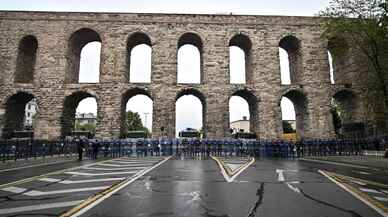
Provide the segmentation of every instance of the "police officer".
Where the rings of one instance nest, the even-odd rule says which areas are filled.
[[[83,156],[84,144],[83,140],[79,138],[76,139],[76,140],[78,155],[78,161],[82,161]]]

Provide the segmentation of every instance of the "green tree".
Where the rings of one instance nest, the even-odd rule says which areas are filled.
[[[88,123],[82,124],[77,120],[75,122],[75,130],[84,131],[90,132],[94,134],[96,130],[96,124],[92,123]]]
[[[386,0],[331,0],[330,5],[319,13],[320,16],[327,18],[324,25],[325,31],[323,35],[326,39],[341,38],[346,38],[352,49],[352,54],[357,56],[360,61],[356,61],[358,64],[363,63],[366,70],[359,70],[367,73],[362,73],[359,78],[363,81],[363,88],[366,110],[369,114],[374,115],[374,120],[383,120],[387,118],[388,106],[388,30],[387,13],[388,5]],[[342,43],[336,43],[335,53],[344,54],[346,44]]]

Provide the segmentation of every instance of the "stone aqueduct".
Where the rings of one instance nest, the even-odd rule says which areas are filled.
[[[321,37],[322,31],[322,19],[310,17],[287,17],[265,16],[151,14],[111,13],[22,12],[1,11],[0,16],[0,61],[1,79],[0,112],[5,114],[3,132],[19,129],[22,122],[24,106],[31,98],[36,98],[39,108],[35,130],[35,138],[44,139],[53,139],[66,135],[71,129],[77,104],[86,97],[95,97],[98,104],[98,120],[96,136],[101,137],[119,137],[123,130],[123,118],[126,100],[138,94],[145,94],[153,100],[153,136],[175,136],[175,102],[180,96],[190,94],[198,97],[203,105],[203,128],[207,138],[229,137],[229,98],[235,95],[245,98],[249,104],[251,128],[260,138],[279,138],[282,134],[280,99],[285,96],[295,103],[298,133],[305,137],[334,137],[333,119],[330,110],[332,97],[338,96],[345,101],[355,101],[358,91],[352,85],[352,70],[345,65],[348,60],[338,58],[335,64],[336,73],[336,84],[331,84],[327,51],[330,43]],[[184,44],[192,44],[200,50],[201,60],[201,84],[177,84],[177,49]],[[128,61],[129,50],[134,46],[143,43],[152,46],[152,72],[151,83],[130,83],[128,77],[129,72]],[[80,51],[85,44],[94,41],[100,41],[102,45],[99,83],[78,83],[78,75]],[[240,46],[246,53],[246,84],[230,84],[229,75],[229,45]],[[288,51],[292,85],[281,85],[279,58],[279,46]],[[353,119],[361,120],[361,112],[353,106],[348,106],[354,114]]]

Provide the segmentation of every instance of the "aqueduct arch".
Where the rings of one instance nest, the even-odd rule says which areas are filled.
[[[3,138],[10,138],[15,131],[18,131],[23,130],[25,118],[25,110],[27,103],[34,99],[36,99],[34,95],[32,93],[21,91],[19,91],[11,96],[7,99],[5,104],[4,125],[2,130],[3,130],[2,134]]]
[[[230,135],[228,101],[232,95],[242,96],[249,104],[252,130],[260,138],[280,138],[282,134],[279,118],[279,97],[287,97],[294,102],[297,112],[298,132],[305,137],[335,137],[330,109],[333,90],[340,89],[345,85],[349,91],[360,92],[358,82],[344,70],[356,69],[355,60],[346,61],[335,53],[335,40],[327,42],[320,36],[323,32],[320,18],[223,15],[188,15],[164,14],[36,12],[23,12],[1,11],[1,25],[8,30],[0,32],[0,40],[8,43],[1,43],[1,79],[0,90],[5,93],[27,92],[34,95],[22,94],[24,101],[36,96],[43,109],[39,110],[36,138],[56,138],[69,134],[72,123],[72,115],[78,102],[87,97],[95,97],[98,103],[98,125],[96,135],[118,137],[124,132],[123,121],[126,101],[137,94],[143,94],[153,99],[153,136],[175,137],[175,102],[181,96],[190,94],[199,98],[203,106],[203,127],[208,138],[218,138]],[[78,83],[80,54],[83,47],[90,42],[100,42],[102,46],[99,83]],[[129,83],[131,50],[139,44],[144,44],[152,48],[152,74],[150,83]],[[192,45],[199,51],[200,83],[178,83],[178,49],[186,45]],[[230,84],[229,53],[229,46],[235,46],[244,51],[246,83]],[[279,46],[287,51],[290,63],[291,85],[282,85],[280,81],[279,62]],[[5,116],[4,130],[18,128],[8,121],[12,117],[10,108],[19,108],[3,94],[0,98],[0,110]],[[337,77],[336,84],[331,84],[320,75],[329,75],[328,58],[327,50],[332,53]],[[343,93],[337,93],[334,98],[342,99]],[[363,120],[361,113],[357,113],[357,120]],[[45,26],[40,25],[42,20],[46,22]]]
[[[72,134],[73,129],[74,130],[76,110],[78,106],[81,101],[87,98],[93,98],[96,100],[97,104],[97,116],[98,117],[99,104],[99,100],[96,94],[84,90],[80,90],[72,93],[70,95],[66,96],[63,103],[63,107],[61,119],[61,136],[64,137]],[[97,117],[97,126],[98,126],[99,122]]]

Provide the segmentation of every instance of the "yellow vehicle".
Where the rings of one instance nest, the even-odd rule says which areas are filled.
[[[287,134],[283,134],[282,137],[283,140],[292,141],[297,141],[297,134],[295,133],[285,133]]]

